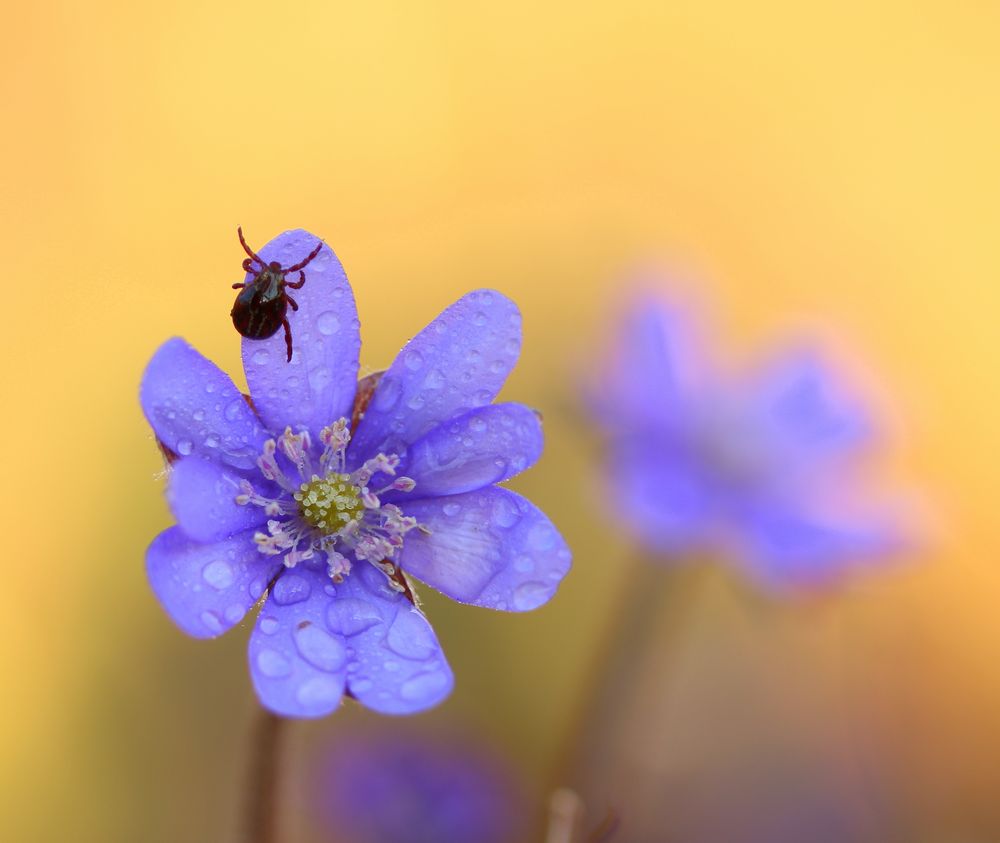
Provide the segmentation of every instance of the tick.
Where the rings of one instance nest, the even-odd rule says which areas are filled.
[[[287,306],[291,306],[293,311],[298,311],[298,305],[286,290],[302,288],[306,279],[304,269],[319,253],[323,245],[320,241],[309,255],[299,262],[289,267],[282,267],[278,261],[264,262],[246,243],[240,226],[238,229],[239,240],[248,257],[242,263],[243,271],[254,274],[252,281],[233,283],[233,289],[240,289],[231,312],[232,320],[238,332],[245,338],[259,340],[273,336],[280,328],[284,326],[288,362],[292,356],[292,341],[291,330],[287,317]],[[286,274],[299,272],[299,281],[287,282]]]

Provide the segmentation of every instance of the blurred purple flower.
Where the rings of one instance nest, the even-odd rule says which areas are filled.
[[[844,474],[872,437],[871,419],[846,384],[832,373],[815,350],[789,348],[752,375],[737,380],[720,377],[699,339],[691,313],[648,294],[633,299],[587,391],[594,417],[607,435],[605,501],[649,549],[667,560],[721,548],[765,585],[779,587],[819,584],[832,580],[849,565],[884,557],[899,545],[895,523],[882,513],[855,510],[844,501]]]
[[[570,552],[549,519],[523,497],[495,485],[534,464],[543,449],[537,414],[520,404],[491,404],[519,355],[522,319],[514,303],[495,291],[481,290],[462,297],[408,343],[371,391],[372,377],[358,385],[359,325],[352,291],[335,253],[325,246],[310,265],[305,286],[297,292],[298,313],[290,313],[297,347],[286,364],[281,333],[267,340],[243,340],[242,355],[251,401],[213,364],[177,337],[163,344],[148,365],[141,386],[141,405],[159,441],[174,458],[167,496],[178,523],[155,538],[147,552],[147,571],[153,590],[175,623],[194,637],[214,637],[234,626],[268,591],[249,642],[249,662],[255,690],[264,706],[284,716],[317,717],[333,711],[345,691],[373,710],[400,715],[431,707],[448,695],[454,681],[432,629],[412,599],[403,570],[460,602],[502,610],[527,611],[547,602],[570,567]],[[287,265],[312,250],[317,238],[301,230],[284,233],[261,250],[262,259]]]
[[[429,737],[390,734],[347,737],[338,741],[325,758],[316,780],[318,791],[315,796],[320,819],[336,833],[331,838],[349,843],[513,843],[524,838],[528,808],[523,790],[501,758],[484,747],[464,741],[435,741]]]

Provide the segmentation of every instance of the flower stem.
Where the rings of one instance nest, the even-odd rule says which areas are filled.
[[[281,738],[284,730],[284,719],[261,707],[254,722],[250,753],[250,761],[243,803],[241,840],[245,843],[273,843],[277,840],[280,755]]]
[[[590,679],[586,682],[579,710],[562,757],[559,785],[571,785],[581,796],[590,824],[608,811],[622,815],[622,823],[627,826],[635,805],[621,803],[621,782],[651,775],[640,758],[644,744],[657,744],[656,735],[663,727],[664,678],[668,681],[685,636],[689,613],[694,607],[705,567],[702,560],[678,560],[670,566],[639,557],[625,575],[625,585],[602,643],[603,650],[594,661]],[[652,721],[647,699],[650,692],[650,675],[655,673],[661,676],[656,693],[659,711]]]

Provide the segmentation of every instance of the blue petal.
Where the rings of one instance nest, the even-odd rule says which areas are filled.
[[[843,454],[868,439],[872,430],[871,419],[857,396],[851,394],[847,384],[839,380],[816,353],[806,350],[798,350],[773,361],[749,386],[748,408],[753,418],[778,449],[792,459],[804,461]]]
[[[407,572],[457,601],[500,610],[525,611],[536,608],[550,599],[570,567],[571,555],[565,542],[547,517],[524,498],[506,489],[493,487],[459,495],[413,502],[405,506],[405,512],[431,531],[428,535],[416,530],[406,535],[399,565]]]
[[[472,491],[508,479],[533,465],[542,453],[543,437],[540,419],[532,409],[519,404],[497,404],[473,410],[439,426],[413,444],[399,472],[416,480],[416,489],[409,496],[431,497]],[[405,494],[395,496],[401,502],[407,499]]]
[[[654,296],[636,295],[616,327],[616,334],[587,389],[589,401],[597,417],[608,427],[630,429],[654,427],[677,423],[688,412],[692,399],[704,391],[707,381],[707,359],[698,337],[694,318],[680,307],[671,305]]]
[[[759,505],[743,517],[738,538],[740,555],[749,570],[767,585],[777,588],[823,585],[835,580],[850,567],[888,557],[900,547],[900,533],[887,520],[871,516],[850,520],[810,511],[799,503]]]
[[[293,359],[287,363],[284,329],[265,340],[243,339],[242,356],[247,381],[257,412],[270,429],[279,433],[287,426],[295,430],[304,427],[316,437],[323,427],[342,417],[350,418],[356,386],[360,345],[359,324],[354,297],[341,264],[332,250],[325,244],[316,258],[303,269],[307,280],[301,289],[288,291],[300,307],[296,313],[290,306],[287,312],[293,339]],[[304,259],[320,241],[317,237],[301,229],[282,233],[257,252],[262,259],[290,266]],[[298,272],[287,277],[287,281],[298,282]]]
[[[641,436],[617,440],[608,449],[606,478],[598,494],[599,500],[617,515],[652,549],[668,556],[687,554],[702,547],[711,541],[717,513],[725,504],[726,491],[717,487],[697,454],[692,454],[684,444],[665,437],[658,438]]]
[[[167,494],[167,499],[180,527],[187,536],[199,542],[213,542],[263,524],[266,518],[262,507],[237,505],[235,498],[239,493],[240,475],[224,468],[213,462],[195,457],[182,458],[172,466]]]
[[[253,541],[252,529],[216,543],[201,543],[191,540],[177,527],[171,527],[158,535],[149,546],[146,556],[147,575],[154,593],[172,619],[182,630],[195,637],[204,638],[216,637],[238,623],[264,592],[268,583],[282,563],[259,553]]]
[[[329,605],[327,619],[330,630],[346,635],[351,661],[348,670],[348,687],[351,694],[368,708],[387,714],[408,714],[434,707],[449,695],[454,679],[433,630],[423,614],[403,596],[389,588],[385,576],[368,563],[356,563],[352,572],[342,583],[335,585],[337,596]]]
[[[181,456],[195,455],[209,458],[238,469],[253,468],[268,435],[229,377],[182,339],[174,338],[164,343],[153,356],[144,373],[140,389],[140,398],[143,410],[157,437],[170,449]]]
[[[337,708],[343,694],[347,672],[348,654],[343,635],[331,631],[326,619],[335,588],[327,575],[301,564],[295,568],[284,571],[276,582],[259,615],[249,643],[248,656],[253,685],[261,702],[268,709],[281,716],[307,718],[324,716]]]
[[[468,294],[449,307],[407,344],[380,380],[371,402],[351,442],[349,457],[353,466],[380,452],[404,453],[407,445],[456,415],[490,404],[497,395],[519,355],[521,340],[521,317],[516,305],[500,293],[489,290],[480,290]]]

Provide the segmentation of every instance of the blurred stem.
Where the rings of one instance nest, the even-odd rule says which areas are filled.
[[[616,814],[618,806],[598,803],[600,789],[596,781],[615,768],[618,731],[623,725],[622,717],[632,694],[638,691],[645,661],[648,666],[650,652],[656,650],[656,670],[662,672],[671,670],[681,643],[698,586],[705,575],[706,563],[701,559],[652,560],[643,553],[628,570],[616,610],[612,612],[602,651],[594,661],[590,679],[586,681],[574,725],[569,731],[559,771],[558,785],[574,784],[583,799],[590,821],[595,821],[608,810]],[[663,616],[670,616],[664,625]]]
[[[250,764],[247,775],[246,788],[243,801],[241,841],[245,843],[275,843],[277,839],[281,741],[286,720],[261,707],[256,716],[250,750]]]

